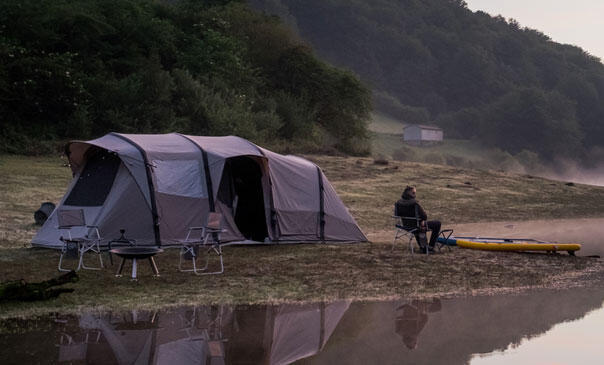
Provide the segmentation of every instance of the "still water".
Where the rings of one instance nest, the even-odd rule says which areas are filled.
[[[545,290],[522,294],[422,300],[405,299],[389,302],[352,303],[347,301],[302,305],[185,307],[159,311],[143,311],[88,313],[78,316],[52,316],[31,321],[9,320],[1,323],[0,346],[0,364],[88,363],[93,364],[347,364],[571,364],[604,363],[604,289]]]

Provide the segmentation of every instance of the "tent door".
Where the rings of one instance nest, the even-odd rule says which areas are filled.
[[[224,170],[218,198],[220,200],[228,206],[232,208],[235,224],[242,235],[247,239],[262,242],[268,237],[264,200],[264,195],[262,181],[262,170],[258,162],[253,158],[245,156],[241,156],[227,159]]]

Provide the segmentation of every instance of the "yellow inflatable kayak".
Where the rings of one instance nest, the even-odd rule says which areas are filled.
[[[450,237],[445,244],[454,245],[461,247],[473,249],[499,251],[548,251],[552,252],[561,251],[567,251],[569,254],[574,255],[574,251],[580,250],[581,246],[580,244],[572,243],[559,243],[538,241],[533,239],[492,238],[472,237]]]

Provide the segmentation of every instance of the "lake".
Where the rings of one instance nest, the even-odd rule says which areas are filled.
[[[69,363],[112,364],[374,364],[527,364],[546,363],[572,364],[601,363],[604,355],[604,287],[558,290],[541,290],[518,294],[453,298],[404,299],[388,302],[353,302],[345,301],[301,305],[235,306],[220,305],[177,308],[159,311],[91,312],[76,316],[55,315],[33,320],[6,320],[1,323],[0,354],[2,364]]]

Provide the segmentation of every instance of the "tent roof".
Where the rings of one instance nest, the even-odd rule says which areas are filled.
[[[96,139],[87,141],[72,141],[67,144],[66,151],[74,172],[80,168],[85,160],[85,153],[92,145],[118,154],[123,159],[135,161],[141,163],[145,160],[134,144],[138,145],[144,152],[169,156],[185,155],[201,148],[210,155],[220,158],[226,158],[243,155],[262,156],[262,149],[248,140],[235,136],[225,136],[213,137],[182,135],[177,133],[161,134],[132,134],[110,133]]]

